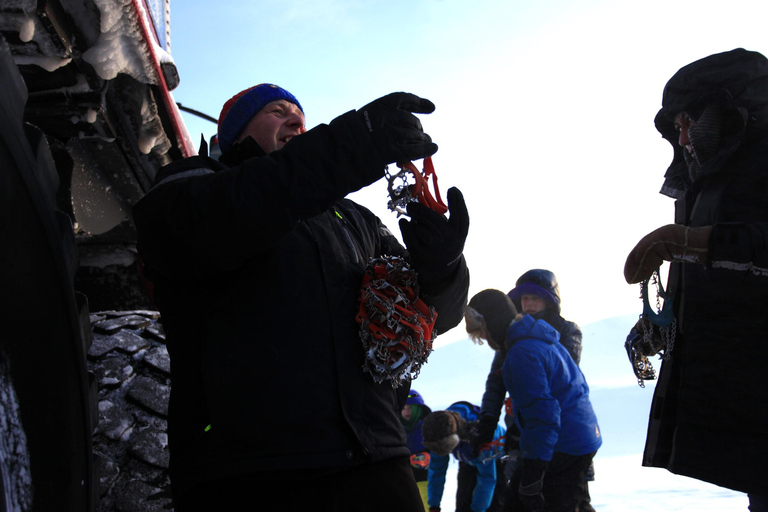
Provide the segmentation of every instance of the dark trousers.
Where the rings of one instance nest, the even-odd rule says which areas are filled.
[[[542,493],[544,498],[546,512],[572,512],[577,510],[581,511],[594,512],[593,508],[589,505],[590,499],[587,482],[585,478],[595,453],[578,456],[574,456],[559,452],[555,452],[553,457],[549,464],[545,473]],[[505,512],[525,512],[527,508],[518,500],[518,490],[522,472],[518,471],[513,477],[508,486],[505,495]]]
[[[750,512],[768,512],[768,495],[759,495],[752,493],[748,493],[749,501],[749,508],[748,506]]]
[[[296,477],[290,480],[265,480],[257,475],[248,475],[205,482],[179,497],[174,497],[175,512],[209,512],[217,510],[232,512],[294,512],[392,512],[424,512],[422,500],[409,463],[409,457],[405,456],[370,464],[359,465],[340,471],[313,477],[310,472],[303,473],[307,478]]]
[[[475,487],[477,482],[477,468],[465,462],[459,462],[455,512],[472,512],[471,505]],[[497,478],[493,498],[489,507],[486,512],[502,512],[502,501],[506,484],[505,476],[503,466],[500,459],[495,459]]]

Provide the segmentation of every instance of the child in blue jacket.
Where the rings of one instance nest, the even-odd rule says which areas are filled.
[[[601,433],[589,397],[589,389],[583,374],[563,345],[559,343],[559,332],[545,321],[528,315],[511,323],[506,334],[507,353],[502,369],[503,380],[512,400],[514,418],[521,431],[520,446],[523,456],[523,470],[512,477],[505,496],[505,510],[535,512],[569,510],[577,510],[579,505],[589,501],[587,483],[584,478],[595,454],[602,443]],[[492,296],[493,302],[476,311],[481,316],[497,314],[500,306],[515,312],[515,306],[506,294],[499,292]],[[488,325],[485,318],[480,325]]]
[[[428,475],[428,503],[430,512],[439,512],[446,478],[446,474],[451,452],[458,461],[476,469],[477,475],[469,504],[469,509],[473,512],[486,512],[494,504],[500,503],[501,493],[505,485],[503,478],[503,471],[499,471],[500,457],[504,455],[503,440],[506,431],[502,426],[497,425],[493,440],[488,446],[484,446],[478,457],[473,457],[469,437],[472,427],[479,417],[479,407],[467,402],[456,402],[445,410],[433,412],[424,421],[422,431],[424,444],[431,450],[431,456]],[[457,494],[457,512],[461,512],[459,505],[464,501],[460,497],[466,489],[459,488]]]

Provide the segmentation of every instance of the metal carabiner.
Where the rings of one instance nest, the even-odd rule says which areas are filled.
[[[643,303],[643,316],[659,327],[664,328],[672,324],[675,320],[673,308],[673,299],[672,295],[667,293],[663,287],[659,274],[659,269],[654,270],[655,282],[658,286],[657,299],[661,298],[664,302],[660,311],[654,310],[650,304],[648,294],[648,284],[650,279],[644,280],[641,285],[641,291]]]

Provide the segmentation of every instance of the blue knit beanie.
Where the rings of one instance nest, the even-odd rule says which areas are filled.
[[[297,99],[289,92],[275,85],[274,84],[260,84],[240,92],[228,100],[223,106],[218,123],[218,139],[220,150],[224,153],[231,149],[236,140],[254,116],[260,112],[268,103],[279,100],[285,100],[295,104],[303,113],[303,109]]]
[[[407,398],[406,405],[425,405],[423,398],[416,390],[411,389]]]

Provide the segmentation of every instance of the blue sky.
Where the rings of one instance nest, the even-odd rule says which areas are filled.
[[[171,3],[171,49],[182,83],[173,93],[177,102],[217,117],[223,103],[241,89],[263,82],[277,83],[295,94],[305,109],[309,128],[393,91],[407,91],[429,98],[438,106],[434,114],[422,116],[423,127],[440,147],[434,159],[442,191],[457,185],[464,193],[472,221],[465,251],[472,274],[471,295],[485,288],[510,289],[519,275],[531,268],[547,268],[558,274],[563,298],[563,316],[580,324],[641,311],[638,287],[625,284],[622,271],[626,255],[640,238],[657,227],[672,222],[673,202],[657,193],[672,150],[652,126],[665,82],[683,65],[710,54],[741,47],[768,54],[768,3],[761,1],[537,1],[396,0],[340,1],[328,0],[234,1],[179,0]],[[398,235],[396,216],[386,209],[386,184],[381,180],[352,197],[372,210]],[[215,133],[215,125],[184,114],[193,141]],[[462,326],[444,335],[448,338],[466,337]]]

